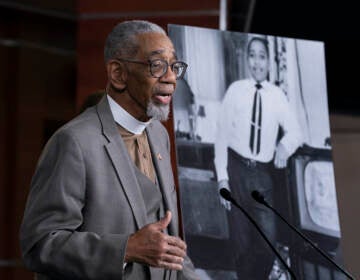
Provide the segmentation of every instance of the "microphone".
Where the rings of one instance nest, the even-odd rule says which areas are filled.
[[[229,190],[225,188],[221,188],[220,191],[220,195],[226,200],[232,202],[233,199]]]
[[[308,242],[308,244],[324,257],[350,279],[354,280],[354,277],[344,269],[342,268],[335,262],[322,250],[313,242],[302,233],[295,227],[288,222],[281,214],[266,201],[264,197],[259,191],[255,190],[251,192],[251,194],[254,200],[270,209],[287,225],[293,230],[303,239]]]
[[[255,190],[251,192],[251,194],[254,199],[258,202],[267,206],[268,206],[268,205],[264,197],[259,191]]]
[[[227,189],[225,188],[221,188],[219,192],[222,197],[226,200],[229,201],[239,209],[241,210],[241,211],[255,227],[256,229],[277,257],[290,273],[292,278],[295,280],[297,279],[294,273],[286,262],[282,257],[280,254],[271,243],[259,226],[256,222],[244,208],[236,202],[236,200],[232,197],[231,192]]]

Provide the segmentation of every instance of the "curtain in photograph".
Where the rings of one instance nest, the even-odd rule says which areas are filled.
[[[221,99],[225,91],[224,70],[224,58],[222,41],[220,33],[214,30],[210,30],[199,28],[185,28],[185,44],[184,53],[185,59],[189,64],[187,77],[187,81],[194,95],[194,101],[196,106],[197,116],[197,123],[196,134],[200,136],[202,142],[214,142],[216,130],[216,118]]]

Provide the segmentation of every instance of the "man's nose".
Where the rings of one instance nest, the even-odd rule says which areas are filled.
[[[162,81],[167,82],[176,83],[176,73],[172,71],[172,69],[171,65],[168,65],[167,71],[166,72],[161,78]]]

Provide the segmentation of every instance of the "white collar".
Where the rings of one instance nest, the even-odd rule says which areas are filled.
[[[115,122],[130,132],[134,134],[141,134],[144,130],[150,123],[151,119],[147,122],[142,122],[138,120],[135,118],[124,109],[113,99],[108,95],[107,94],[107,98],[110,106],[110,109],[114,118]]]

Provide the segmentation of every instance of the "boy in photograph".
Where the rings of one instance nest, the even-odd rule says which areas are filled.
[[[249,79],[239,80],[232,83],[227,90],[220,109],[215,144],[215,156],[214,160],[219,189],[224,188],[230,190],[233,198],[245,208],[255,220],[273,244],[276,240],[276,234],[275,223],[273,215],[251,197],[251,192],[256,190],[263,194],[267,202],[272,204],[274,196],[273,192],[274,188],[272,173],[273,168],[286,168],[288,159],[301,144],[300,130],[295,116],[291,111],[287,97],[281,89],[268,81],[270,63],[268,41],[261,37],[253,37],[249,42],[247,48],[247,64],[251,75]],[[274,254],[239,209],[231,208],[229,202],[221,198],[221,203],[229,212],[230,239],[233,245],[236,270],[239,279],[268,279],[274,260]],[[280,126],[284,133],[279,141],[278,134]]]

